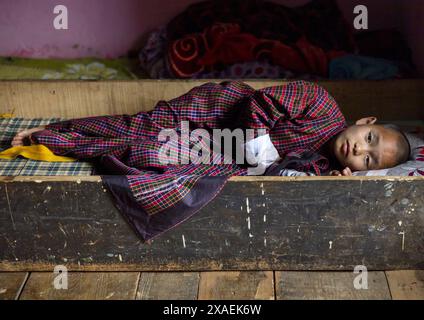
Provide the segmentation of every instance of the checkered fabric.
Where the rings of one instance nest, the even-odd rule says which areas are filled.
[[[114,195],[118,207],[144,239],[148,239],[183,221],[191,214],[205,204],[220,190],[228,177],[246,175],[248,170],[232,161],[226,164],[213,162],[208,164],[191,163],[164,163],[160,158],[160,152],[165,147],[177,151],[177,159],[190,159],[189,155],[197,141],[184,136],[183,121],[190,123],[189,131],[200,128],[210,132],[214,129],[255,129],[268,132],[280,156],[300,157],[307,152],[319,153],[320,148],[332,137],[346,128],[346,122],[335,101],[324,89],[315,84],[302,81],[256,90],[242,82],[229,81],[220,83],[208,83],[194,88],[185,94],[169,101],[159,101],[154,110],[130,115],[110,115],[68,120],[47,125],[45,130],[32,134],[33,141],[45,145],[57,155],[64,155],[79,159],[96,159],[96,169],[102,170],[108,175],[122,175],[114,178],[102,177]],[[329,160],[322,155],[301,163],[299,170],[314,171],[318,174],[329,169]],[[174,145],[168,140],[161,141],[158,137],[166,129],[172,129],[178,138]]]
[[[91,175],[93,171],[93,167],[92,163],[83,161],[71,162],[49,162],[30,160],[19,156],[17,159],[11,160],[0,159],[0,176],[16,176],[20,175],[29,176],[48,176],[71,175],[76,175],[80,176]],[[60,118],[37,118],[33,119],[17,118],[0,118],[0,150],[4,150],[11,147],[11,142],[14,136],[19,132],[23,130],[64,120]]]

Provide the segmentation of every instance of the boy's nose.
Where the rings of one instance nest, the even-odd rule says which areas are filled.
[[[361,146],[357,143],[354,144],[353,153],[355,156],[360,155],[362,154],[363,150]]]

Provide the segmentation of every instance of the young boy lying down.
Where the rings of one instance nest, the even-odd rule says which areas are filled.
[[[318,175],[351,175],[355,171],[373,170],[393,167],[408,160],[410,149],[408,141],[403,133],[395,129],[377,124],[375,117],[368,117],[357,120],[355,125],[347,126],[344,117],[334,100],[326,90],[316,84],[302,81],[256,90],[244,83],[232,81],[219,84],[210,83],[194,88],[180,97],[169,101],[160,101],[153,111],[138,113],[132,116],[127,115],[94,117],[70,120],[22,131],[15,136],[11,146],[23,145],[26,138],[31,138],[32,143],[42,143],[59,155],[67,155],[81,159],[97,157],[111,152],[129,167],[163,170],[157,160],[158,152],[146,157],[146,150],[134,150],[135,146],[142,148],[140,144],[147,143],[150,151],[158,148],[151,145],[162,129],[169,128],[178,128],[182,121],[188,121],[191,129],[246,129],[265,130],[267,134],[246,142],[246,157],[254,157],[248,163],[265,169],[289,159],[283,167]],[[237,171],[236,176],[245,174]]]
[[[353,171],[391,167],[407,160],[410,147],[402,132],[376,124],[376,117],[369,117],[358,120],[355,125],[348,127],[336,103],[326,90],[315,84],[302,81],[256,90],[244,83],[234,81],[217,84],[211,82],[195,88],[183,95],[169,101],[159,101],[153,110],[132,115],[116,115],[73,119],[23,131],[16,135],[11,144],[21,146],[28,137],[33,144],[45,145],[55,155],[96,161],[95,166],[105,186],[110,192],[118,209],[143,240],[147,241],[183,222],[207,204],[221,191],[229,177],[248,175],[287,175],[287,171],[313,175],[351,175]],[[235,143],[229,162],[224,161],[226,152],[212,152],[212,157],[199,158],[199,150],[207,156],[210,150],[203,147],[220,145],[221,137],[211,139],[205,133],[214,132],[218,129],[229,132],[254,130],[253,134],[245,141]],[[238,162],[239,150],[245,150],[242,163]],[[161,158],[163,149],[169,157]],[[166,139],[158,139],[165,132]]]

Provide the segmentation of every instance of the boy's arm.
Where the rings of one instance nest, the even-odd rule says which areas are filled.
[[[315,83],[301,80],[302,81],[294,81],[283,85],[270,87],[259,90],[258,91],[265,94],[265,99],[272,99],[273,114],[279,118],[284,116],[292,120],[316,119],[325,115],[329,115],[337,118],[343,116],[340,111],[334,98],[322,87]]]
[[[324,89],[316,84],[303,81],[295,81],[282,86],[266,88],[262,90],[265,97],[273,97],[272,113],[275,117],[270,136],[273,143],[282,157],[292,152],[297,153],[300,158],[303,152],[308,151],[318,152],[324,143],[347,127],[345,119],[333,97]],[[329,163],[327,159],[319,159],[305,164],[296,170],[307,172],[311,171],[320,174],[327,171]]]
[[[321,142],[338,133],[341,129],[346,127],[346,121],[337,104],[333,97],[323,88],[317,84],[304,81],[295,81],[283,85],[270,87],[256,91],[249,104],[243,111],[239,120],[243,123],[245,127],[258,129],[263,128],[269,130],[273,143],[277,144],[277,148],[281,154],[284,154],[302,147],[316,149],[320,147]]]

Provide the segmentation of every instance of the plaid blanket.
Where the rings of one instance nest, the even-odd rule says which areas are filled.
[[[36,161],[23,158],[18,158],[14,160],[8,160],[0,159],[0,176],[16,176],[20,175],[29,176],[50,176],[73,175],[81,176],[93,174],[94,167],[92,163],[85,161],[79,161],[70,163],[64,162],[48,162]],[[0,118],[0,150],[4,150],[10,148],[13,137],[19,132],[23,130],[63,120],[65,120],[60,118],[38,118],[34,119],[14,118]]]
[[[104,183],[112,194],[117,207],[144,240],[149,240],[190,217],[217,195],[229,177],[247,175],[247,168],[236,163],[234,159],[224,163],[225,153],[212,153],[210,163],[194,162],[190,158],[202,140],[185,137],[186,132],[192,134],[200,128],[210,132],[214,129],[261,129],[269,133],[272,141],[281,156],[301,159],[306,153],[317,152],[333,136],[342,131],[347,125],[333,98],[322,88],[315,84],[299,81],[283,85],[256,90],[241,82],[206,83],[177,98],[167,101],[159,101],[154,110],[133,115],[122,115],[102,116],[68,120],[47,125],[45,130],[32,134],[33,142],[44,144],[56,154],[95,161]],[[296,163],[296,170],[314,171],[318,174],[329,169],[329,163],[325,156],[319,155]],[[164,147],[177,152],[168,159],[180,161],[161,162],[161,151]],[[163,141],[157,138],[165,130],[172,130],[178,139],[167,139]],[[192,131],[183,129],[182,122],[188,122]],[[205,139],[203,146],[210,142]],[[181,160],[190,159],[189,163]]]

